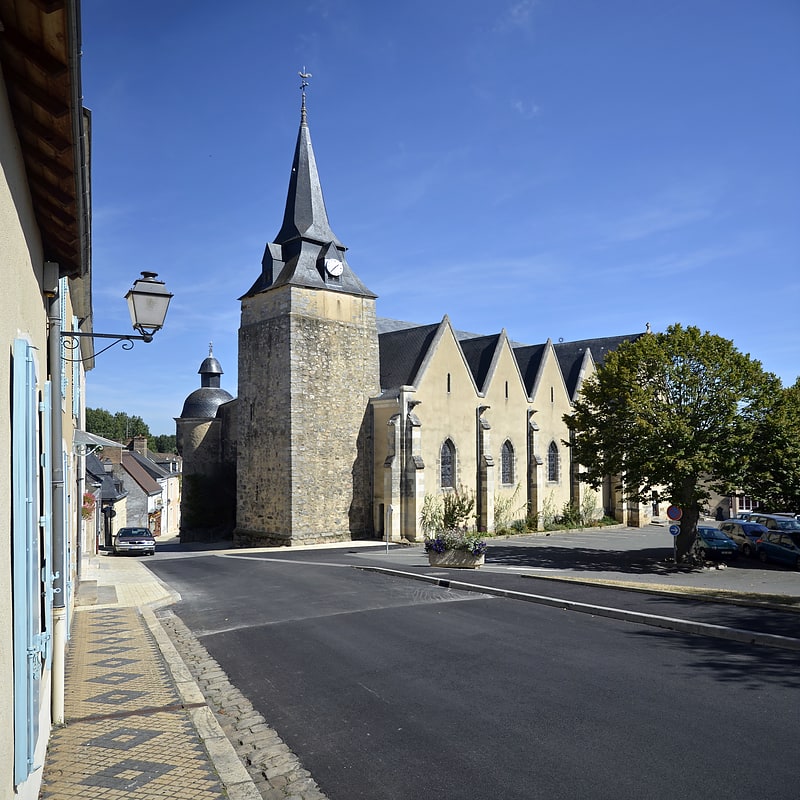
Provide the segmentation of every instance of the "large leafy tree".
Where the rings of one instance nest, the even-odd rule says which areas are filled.
[[[142,435],[150,437],[150,432],[148,426],[141,417],[121,412],[112,413],[104,409],[86,408],[86,426],[88,432],[116,441],[125,442],[134,436]]]
[[[750,468],[742,483],[742,489],[756,500],[759,505],[771,511],[800,511],[800,377],[793,386],[776,391],[773,395],[770,409],[756,427],[750,451]]]
[[[760,363],[739,352],[731,341],[693,327],[684,328],[676,323],[663,333],[648,333],[608,354],[603,365],[584,384],[573,414],[564,417],[571,432],[575,461],[583,467],[580,478],[597,489],[606,476],[620,477],[627,498],[646,503],[655,491],[682,510],[681,530],[676,543],[677,558],[684,559],[694,540],[697,522],[710,489],[726,493],[742,481],[746,455],[757,423],[763,420],[771,392],[781,383],[772,375],[763,371]]]

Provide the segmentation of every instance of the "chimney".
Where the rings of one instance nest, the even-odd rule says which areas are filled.
[[[117,467],[120,465],[121,461],[122,448],[116,447],[108,447],[103,449],[103,462],[110,462],[113,466]]]
[[[148,457],[148,440],[146,436],[138,435],[139,436],[134,436],[130,447],[129,448],[144,457]]]

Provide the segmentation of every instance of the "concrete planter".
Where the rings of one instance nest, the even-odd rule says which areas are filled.
[[[430,566],[472,569],[476,569],[484,564],[485,554],[475,556],[464,550],[448,550],[442,553],[431,551],[427,553]]]

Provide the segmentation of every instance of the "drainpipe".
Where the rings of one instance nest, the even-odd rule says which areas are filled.
[[[64,724],[65,651],[66,645],[66,621],[65,594],[66,576],[62,574],[66,560],[64,556],[66,545],[64,526],[64,492],[63,443],[61,397],[61,320],[59,291],[49,301],[49,353],[51,384],[53,388],[51,410],[52,536],[51,566],[53,591],[53,629],[52,694],[51,708],[53,725]]]

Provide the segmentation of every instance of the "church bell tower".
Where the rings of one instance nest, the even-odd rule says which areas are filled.
[[[360,281],[347,262],[346,248],[332,231],[328,219],[307,122],[304,75],[302,89],[301,120],[294,154],[283,223],[273,242],[266,244],[260,276],[241,300],[238,381],[237,525],[234,540],[243,546],[308,544],[370,536],[372,531],[371,432],[368,416],[368,400],[379,393],[379,357],[374,295]]]

